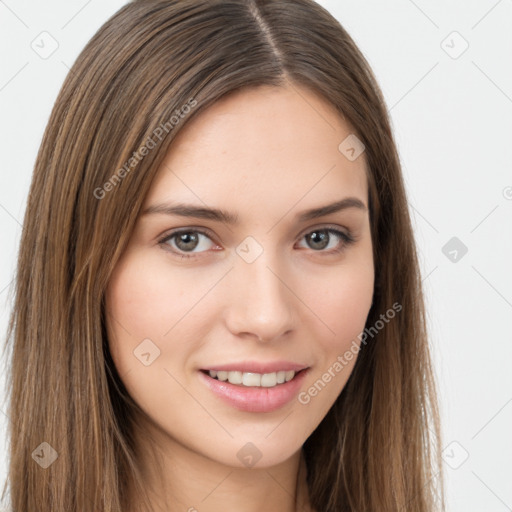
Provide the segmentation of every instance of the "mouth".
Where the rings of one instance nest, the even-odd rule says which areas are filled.
[[[244,387],[253,387],[272,388],[290,381],[297,375],[307,369],[305,368],[299,371],[289,370],[281,370],[274,372],[267,373],[243,372],[238,370],[232,371],[204,370],[200,370],[211,378],[223,382],[228,382],[234,385]]]
[[[223,403],[241,411],[262,413],[275,411],[291,403],[299,392],[310,367],[295,366],[295,369],[282,369],[274,371],[267,370],[265,374],[252,371],[241,371],[244,369],[202,369],[198,372],[200,379],[213,394],[216,398],[220,399]]]

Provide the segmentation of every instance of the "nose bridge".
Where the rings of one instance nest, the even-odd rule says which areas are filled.
[[[247,245],[241,244],[237,249],[238,256],[235,260],[234,268],[231,274],[233,285],[228,307],[228,326],[235,335],[246,333],[252,334],[263,340],[272,340],[293,328],[293,295],[288,288],[285,275],[286,271],[275,249],[258,247],[250,240],[246,240]]]

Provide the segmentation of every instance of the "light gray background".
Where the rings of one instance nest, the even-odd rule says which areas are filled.
[[[414,221],[428,303],[429,325],[441,397],[448,510],[460,512],[476,511],[497,512],[512,510],[512,438],[511,333],[512,303],[512,67],[512,0],[459,1],[393,0],[386,1],[326,0],[320,2],[338,19],[356,41],[374,69],[387,101],[401,157]],[[0,39],[2,59],[0,70],[0,138],[1,148],[0,225],[2,240],[0,275],[0,327],[3,342],[10,306],[10,291],[26,200],[36,153],[55,98],[68,71],[81,49],[106,19],[126,2],[119,0],[18,1],[0,0]],[[5,401],[0,399],[0,484],[5,481],[7,460]],[[43,59],[30,46],[51,49],[51,40],[41,32],[46,31],[59,43],[55,53]],[[452,237],[458,237],[455,245],[442,249]],[[6,395],[0,378],[0,398]],[[463,255],[459,243],[466,245],[468,252]]]

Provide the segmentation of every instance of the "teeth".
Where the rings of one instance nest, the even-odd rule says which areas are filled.
[[[218,371],[217,375],[217,379],[221,381],[225,381],[228,380],[228,372],[224,371]]]
[[[294,371],[289,371],[285,372],[285,381],[287,382],[291,380],[294,377],[295,373]]]
[[[235,371],[219,371],[209,370],[209,376],[221,381],[228,381],[232,384],[241,385],[251,387],[274,387],[279,384],[290,381],[295,375],[295,371],[280,371],[271,373],[263,374]]]
[[[261,386],[261,380],[262,376],[261,374],[253,373],[245,373],[245,371],[242,375],[242,384],[245,386]]]

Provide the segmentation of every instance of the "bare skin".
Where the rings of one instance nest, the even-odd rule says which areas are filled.
[[[154,511],[245,512],[309,510],[304,468],[300,473],[302,445],[324,417],[344,387],[358,355],[345,363],[341,371],[332,370],[337,358],[354,345],[363,329],[372,301],[374,278],[364,154],[351,162],[337,147],[353,131],[329,104],[305,88],[295,85],[280,88],[266,87],[241,91],[222,99],[185,126],[173,143],[145,201],[143,209],[169,202],[226,210],[238,216],[238,223],[232,225],[212,219],[155,213],[141,214],[128,246],[112,274],[106,297],[107,323],[111,356],[128,391],[146,415],[139,422],[146,435],[137,437],[143,454],[141,462]],[[300,388],[302,402],[296,397],[270,413],[242,411],[213,394],[200,374],[203,368],[242,361],[290,361],[308,368]],[[348,198],[359,200],[363,207],[352,206],[309,220],[299,220],[297,214]],[[145,353],[160,354],[147,366],[133,354],[144,339],[152,340]],[[243,448],[259,461],[250,466],[243,457]],[[193,237],[168,237],[176,229],[185,230]],[[162,472],[158,471],[151,456],[154,451],[161,458]],[[326,228],[336,229],[355,240],[350,242]],[[320,390],[308,392],[320,378],[325,384]],[[249,263],[247,255],[259,256]],[[138,496],[132,497],[135,511]]]

